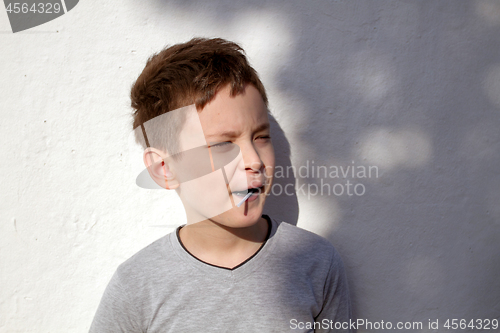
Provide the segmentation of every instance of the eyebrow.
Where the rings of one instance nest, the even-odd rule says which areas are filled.
[[[210,134],[206,136],[210,138],[213,137],[215,137],[234,138],[239,136],[239,132],[233,131],[223,131],[225,132]],[[253,131],[255,133],[270,129],[270,124],[268,123],[264,123],[260,125]]]
[[[255,129],[254,132],[260,132],[265,130],[269,130],[270,128],[270,124],[268,123],[264,123],[262,124]]]

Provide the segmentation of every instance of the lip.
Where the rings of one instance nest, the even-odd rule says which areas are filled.
[[[238,207],[239,206],[245,201],[243,201],[246,197],[246,202],[252,202],[256,200],[257,200],[262,193],[264,193],[264,186],[260,186],[262,187],[252,188],[254,189],[258,189],[258,191],[253,192],[248,198],[247,196],[249,192],[247,191],[240,193],[236,193],[232,192],[232,194],[235,198],[235,203],[239,203]]]
[[[258,186],[250,187],[246,189],[239,190],[235,190],[230,193],[236,196],[244,198],[243,197],[250,191],[248,190],[252,190],[256,189],[255,193],[254,194],[260,194],[264,192],[264,187],[266,187],[262,184],[261,184]],[[237,192],[242,192],[241,194],[239,193],[234,193]],[[255,195],[252,195],[252,196],[253,197]]]
[[[232,193],[233,194],[238,195],[233,192],[241,192],[245,191],[247,194],[249,189],[256,189],[260,188],[262,193],[265,184],[261,181],[254,181],[248,183],[252,185],[253,186],[246,187],[242,187],[234,190]]]

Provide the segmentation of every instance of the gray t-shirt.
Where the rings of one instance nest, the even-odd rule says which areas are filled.
[[[170,233],[143,249],[119,266],[106,289],[90,329],[90,333],[145,332],[174,332],[178,333],[241,332],[349,332],[349,330],[334,329],[351,318],[349,291],[341,258],[331,244],[324,238],[286,223],[281,223],[264,216],[271,223],[270,236],[257,253],[244,263],[233,269],[222,268],[202,262],[184,249],[175,232]]]

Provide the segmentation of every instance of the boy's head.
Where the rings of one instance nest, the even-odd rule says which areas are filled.
[[[189,223],[217,217],[218,221],[228,226],[239,227],[252,224],[260,217],[266,196],[270,190],[274,168],[274,152],[270,138],[266,95],[264,88],[255,71],[248,63],[242,49],[236,44],[220,39],[196,39],[167,48],[150,58],[143,72],[133,86],[131,95],[134,111],[134,127],[137,141],[145,148],[144,161],[152,178],[162,187],[177,190],[185,207]],[[252,193],[240,208],[236,206],[248,193]]]
[[[187,42],[169,47],[150,57],[143,71],[136,81],[131,90],[131,105],[134,110],[133,119],[133,129],[151,120],[170,111],[194,104],[199,112],[206,104],[213,100],[217,92],[225,86],[230,86],[230,94],[234,96],[242,92],[246,84],[252,84],[259,92],[266,106],[268,102],[264,87],[256,72],[249,64],[241,47],[234,43],[220,38],[209,39],[203,38],[194,38]],[[185,120],[183,112],[168,118],[169,122],[164,123],[156,122],[148,132],[149,144],[173,155],[179,152],[178,137]],[[147,144],[140,135],[136,140],[146,148]]]

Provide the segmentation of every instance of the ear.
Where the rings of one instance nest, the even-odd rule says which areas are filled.
[[[175,189],[179,187],[179,183],[176,178],[174,172],[168,162],[169,159],[166,158],[166,154],[158,149],[149,147],[144,152],[143,159],[149,173],[152,179],[160,186],[167,189]]]

